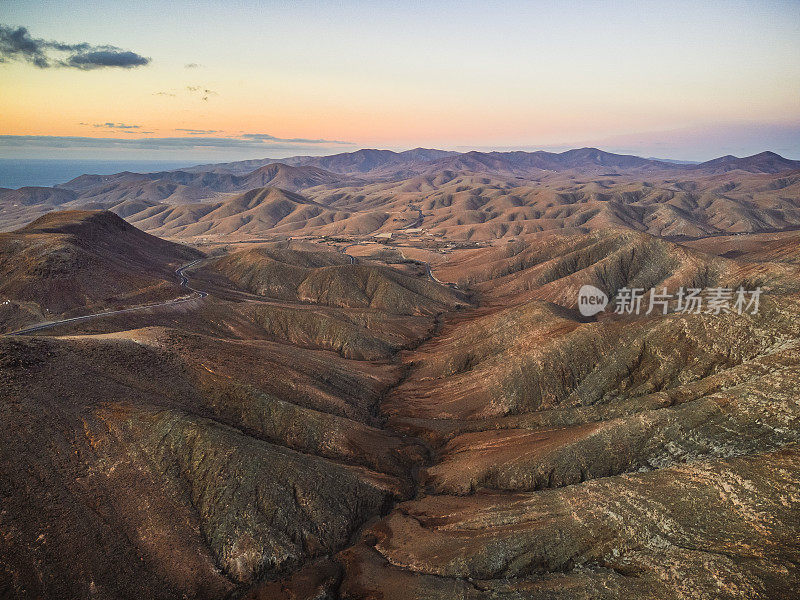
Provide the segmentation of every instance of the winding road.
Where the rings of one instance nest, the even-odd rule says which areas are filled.
[[[419,227],[423,221],[423,211],[418,208],[412,208],[412,210],[416,210],[418,213],[418,217],[415,221],[400,228],[404,230],[407,229],[411,229]]]
[[[200,263],[203,259],[198,259],[176,269],[175,273],[180,279],[180,286],[192,292],[191,294],[159,303],[138,306],[112,311],[108,311],[64,319],[40,323],[6,334],[9,335],[25,335],[66,323],[82,321],[97,318],[167,306],[176,305],[196,299],[205,298],[208,294],[204,291],[194,289],[188,285],[189,281],[184,272],[185,270],[195,266]]]
[[[356,264],[356,260],[355,257],[351,256],[352,255],[347,254],[346,250],[351,247],[355,246],[360,245],[360,241],[359,243],[353,243],[345,246],[341,248],[341,252],[346,255],[350,259],[350,263],[351,265]]]
[[[449,285],[436,278],[431,269],[431,267],[429,263],[424,261],[422,261],[426,269],[427,274],[430,279],[431,280],[439,284],[444,285]]]
[[[398,252],[403,260],[413,260],[416,262],[421,264],[425,266],[427,276],[430,280],[435,282],[441,285],[451,285],[447,283],[440,280],[436,278],[432,271],[430,264],[427,262],[414,259],[408,259],[403,252],[402,248],[397,247]]]
[[[176,269],[175,274],[180,278],[179,285],[189,290],[190,294],[162,302],[151,304],[136,306],[119,310],[107,311],[63,319],[38,323],[6,334],[4,335],[26,335],[67,323],[73,323],[98,318],[168,306],[172,306],[209,296],[207,292],[193,288],[189,284],[189,278],[184,274],[186,270],[199,264],[203,259],[197,259]],[[434,276],[429,263],[420,261],[425,266],[427,275],[431,280],[443,285],[448,285]],[[349,257],[351,264],[356,264],[356,258],[346,253],[348,247],[359,245],[359,242],[343,247],[340,251]],[[400,255],[405,259],[401,249]],[[249,299],[245,301],[257,301]]]

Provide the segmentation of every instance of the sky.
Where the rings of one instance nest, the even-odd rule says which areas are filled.
[[[564,149],[590,145],[613,151],[675,159],[704,160],[725,154],[746,155],[769,149],[800,160],[800,1],[689,1],[481,2],[249,1],[26,1],[0,0],[0,158],[122,158],[207,161],[343,152],[365,147],[404,149],[422,146],[452,149]]]

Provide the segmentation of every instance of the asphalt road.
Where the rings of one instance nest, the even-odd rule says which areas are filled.
[[[144,310],[166,306],[170,306],[190,301],[199,298],[203,298],[207,296],[207,292],[192,288],[188,285],[189,281],[183,271],[198,264],[203,259],[198,259],[176,269],[175,273],[180,279],[180,285],[193,293],[189,295],[158,303],[139,306],[113,311],[106,311],[98,313],[59,320],[45,322],[34,325],[10,333],[7,335],[25,335],[66,323],[82,321],[91,319]]]
[[[350,260],[350,264],[356,264],[356,260],[355,257],[351,256],[352,255],[347,254],[346,250],[351,247],[359,245],[361,243],[355,243],[347,245],[342,248],[341,247],[341,252],[347,256]]]
[[[424,266],[425,266],[428,277],[433,281],[442,285],[448,285],[443,282],[437,278],[436,278],[431,269],[431,267],[429,263],[423,261]]]
[[[432,271],[431,267],[429,263],[425,261],[419,261],[415,261],[425,266],[427,276],[430,280],[442,285],[449,285],[435,277]],[[398,247],[397,249],[400,255],[403,260],[409,260],[405,255],[402,249]]]
[[[411,229],[419,227],[423,221],[423,210],[416,208],[415,209],[418,213],[418,218],[411,223],[400,228],[402,229]]]

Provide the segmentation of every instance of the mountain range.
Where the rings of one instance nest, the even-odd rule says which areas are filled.
[[[740,170],[756,173],[773,173],[800,168],[800,162],[786,159],[775,153],[767,151],[749,157],[739,158],[730,155],[700,163],[684,163],[611,153],[594,148],[574,149],[559,153],[540,151],[481,152],[473,151],[463,153],[421,148],[402,152],[371,149],[320,157],[302,156],[279,159],[254,160],[197,166],[185,170],[194,172],[247,173],[267,164],[281,163],[297,167],[311,166],[342,175],[376,175],[389,176],[411,172],[420,172],[463,167],[477,167],[488,172],[499,172],[543,170],[558,171],[573,169],[585,171],[600,168],[640,169],[647,170],[693,170],[709,172]]]
[[[109,209],[146,231],[171,238],[194,239],[234,235],[240,239],[290,233],[297,236],[388,234],[415,225],[431,234],[466,240],[486,240],[522,236],[549,229],[590,230],[606,227],[622,227],[663,236],[695,237],[709,234],[772,231],[800,226],[800,163],[769,152],[743,158],[728,156],[698,164],[678,164],[585,148],[561,152],[476,152],[458,153],[420,148],[411,151],[367,150],[322,157],[299,156],[280,160],[246,161],[143,174],[127,172],[110,175],[84,175],[50,188],[0,189],[0,229],[11,230],[53,209]]]

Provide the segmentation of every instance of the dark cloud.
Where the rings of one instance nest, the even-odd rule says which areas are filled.
[[[149,64],[151,60],[131,51],[124,50],[110,45],[93,46],[87,43],[70,44],[42,39],[32,38],[25,27],[15,28],[0,24],[0,63],[14,60],[27,62],[39,68],[66,67],[87,70],[116,67],[121,68],[132,68]]]
[[[43,50],[41,40],[33,40],[25,27],[19,27],[15,29],[4,25],[0,25],[0,55],[5,61],[10,59],[15,60],[25,60],[33,64],[38,67],[43,68],[50,66]]]
[[[126,51],[110,46],[106,46],[97,49],[72,55],[66,61],[70,66],[84,70],[88,70],[108,67],[131,68],[147,65],[151,60],[131,51]]]

